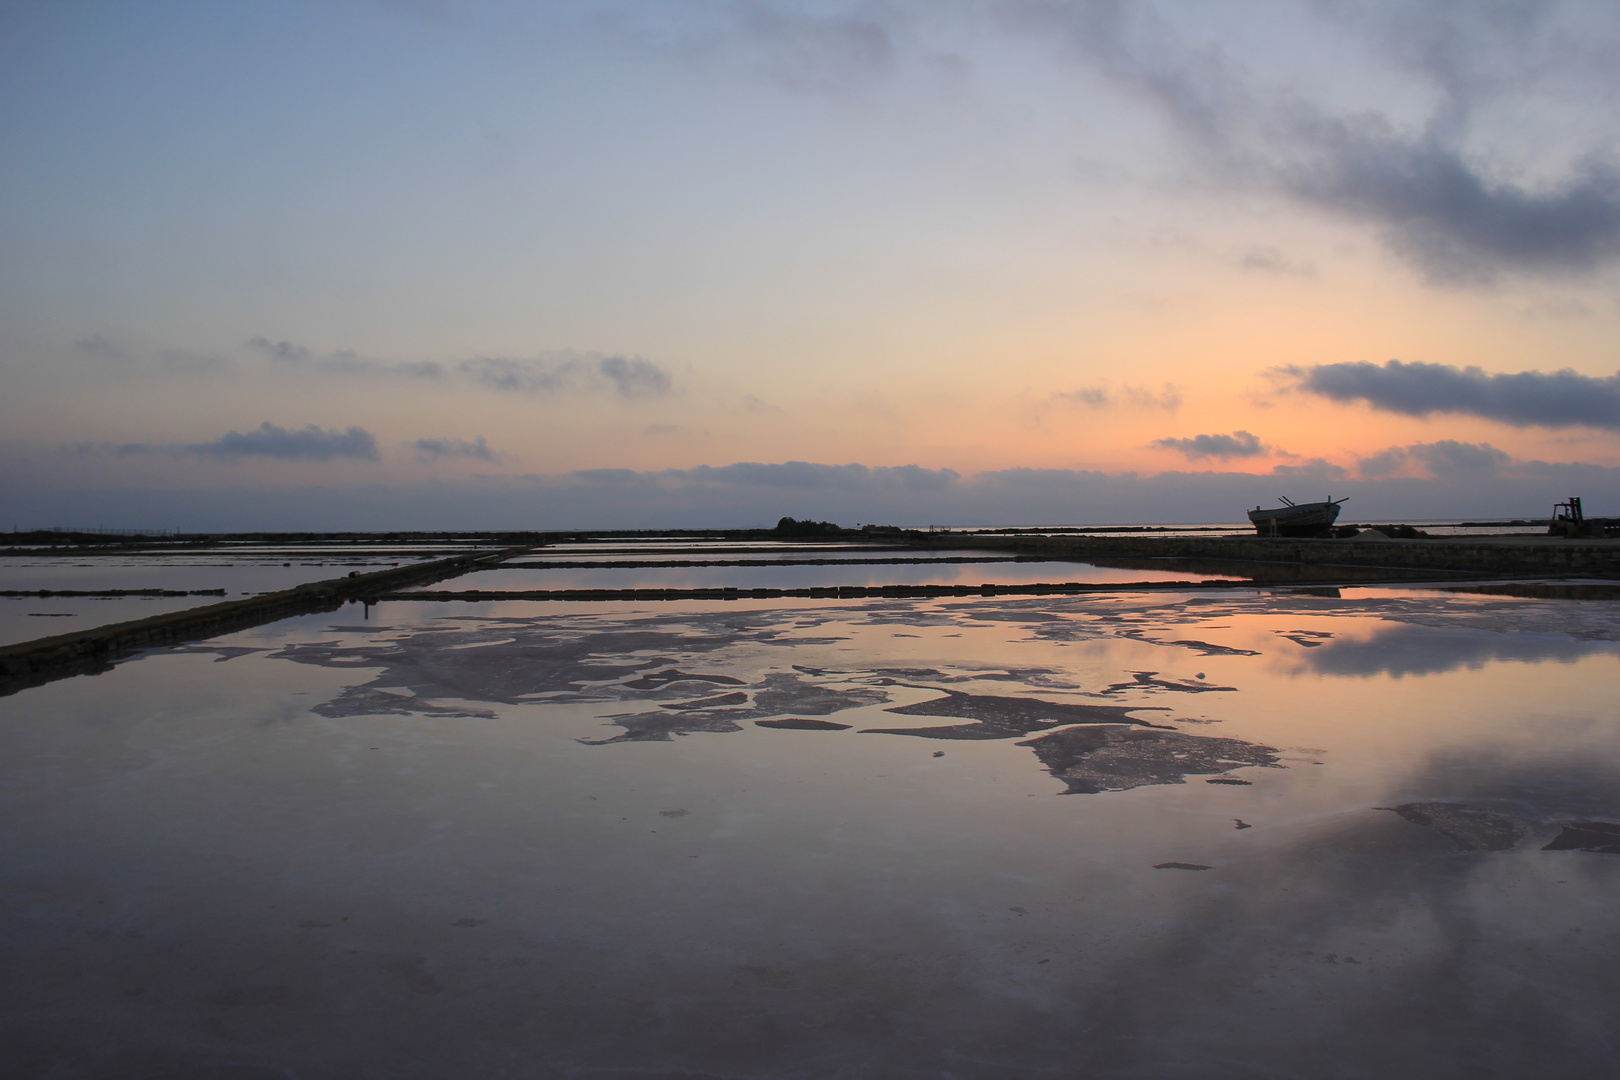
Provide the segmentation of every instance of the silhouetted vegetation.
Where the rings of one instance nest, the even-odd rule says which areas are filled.
[[[778,521],[774,531],[779,535],[797,537],[839,535],[846,531],[835,523],[823,521],[799,520],[789,516],[784,516]]]

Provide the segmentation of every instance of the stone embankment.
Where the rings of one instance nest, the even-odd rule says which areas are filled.
[[[530,551],[528,546],[461,555],[397,568],[306,584],[296,588],[0,647],[0,696],[72,675],[94,673],[108,669],[116,659],[137,651],[239,631],[291,616],[334,610],[349,601],[370,599],[381,593],[430,584]]]
[[[585,589],[529,590],[416,591],[380,594],[378,601],[443,601],[480,602],[523,600],[532,601],[646,601],[780,599],[921,598],[983,596],[1038,596],[1106,592],[1183,591],[1218,588],[1251,587],[1256,583],[1244,580],[1205,581],[1067,582],[1019,584],[983,584],[965,585],[923,584],[786,588],[754,587]]]
[[[1163,537],[1157,536],[1088,536],[974,537],[971,542],[976,548],[1082,561],[1177,559],[1367,568],[1405,571],[1429,571],[1486,576],[1530,576],[1620,578],[1620,540],[1575,540],[1537,536],[1468,537],[1433,537],[1418,539],[1299,539],[1240,536]],[[958,536],[934,544],[960,547],[965,538]]]

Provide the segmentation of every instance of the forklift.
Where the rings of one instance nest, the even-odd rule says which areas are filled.
[[[1575,538],[1579,537],[1598,538],[1620,536],[1620,518],[1588,518],[1584,515],[1580,497],[1571,496],[1568,501],[1555,504],[1552,518],[1549,522],[1548,535]]]

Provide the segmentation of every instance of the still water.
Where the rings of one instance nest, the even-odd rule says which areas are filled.
[[[782,603],[390,603],[279,622],[0,699],[5,1048],[15,1076],[99,1078],[579,1077],[592,1078],[1438,1077],[1615,1076],[1619,865],[1601,824],[1620,822],[1620,609],[1612,604],[1376,588],[1310,592],[1235,587],[1218,593]]]
[[[230,545],[125,552],[57,554],[38,550],[0,554],[0,646],[99,627],[345,576],[351,572],[367,573],[431,558],[443,558],[474,547],[347,544],[286,546]],[[43,591],[106,592],[101,596],[55,596],[2,595]],[[160,590],[190,594],[179,596],[115,595],[118,590]],[[221,595],[194,595],[200,591],[217,591]]]
[[[1039,583],[1117,583],[1124,582],[1214,580],[1213,575],[1154,569],[1124,569],[1061,561],[1017,562],[1006,560],[977,562],[947,562],[943,556],[939,560],[897,565],[873,564],[843,558],[824,565],[774,565],[763,559],[750,565],[671,567],[641,567],[606,564],[594,567],[551,567],[528,564],[484,570],[435,584],[429,591],[481,590],[486,591],[661,588],[674,589],[734,587],[791,589],[841,586],[1026,584]]]

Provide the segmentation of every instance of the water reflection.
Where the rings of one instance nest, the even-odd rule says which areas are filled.
[[[1478,670],[1495,661],[1571,663],[1585,656],[1620,653],[1620,643],[1543,633],[1522,633],[1463,629],[1449,630],[1397,625],[1381,629],[1371,637],[1302,642],[1315,649],[1303,658],[1312,671],[1327,675],[1357,677],[1385,674],[1398,678],[1410,675],[1429,675],[1461,669]]]
[[[239,1067],[292,1075],[458,1075],[631,1076],[1127,1077],[1612,1075],[1618,859],[1605,850],[1620,815],[1617,619],[1603,604],[1347,588],[1339,597],[1287,592],[780,605],[384,604],[375,623],[326,613],[144,656],[103,675],[27,690],[1,702],[0,789],[5,791],[6,1013],[22,1075],[169,1076]]]
[[[955,563],[941,561],[900,564],[869,564],[851,559],[822,565],[771,565],[764,560],[745,566],[542,568],[519,566],[487,570],[430,587],[432,592],[663,588],[676,589],[735,587],[787,589],[885,585],[956,585],[1215,580],[1218,575],[1174,570],[1157,565],[1146,568],[1114,568],[1074,562],[1020,562],[1010,561]],[[1224,576],[1239,578],[1228,565]]]

